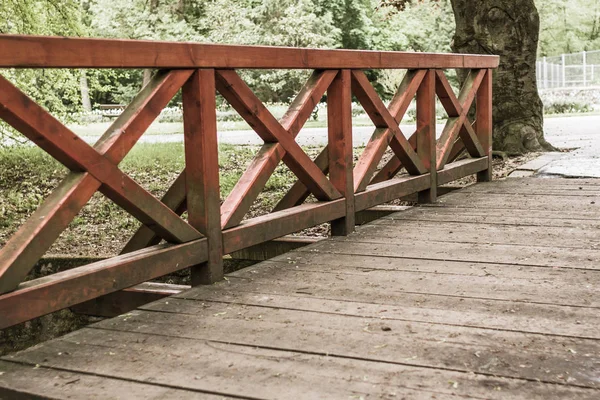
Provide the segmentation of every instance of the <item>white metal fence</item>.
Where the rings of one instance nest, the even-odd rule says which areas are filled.
[[[545,57],[537,61],[536,65],[537,73],[537,81],[539,89],[563,88],[579,88],[596,86],[600,86],[600,50],[597,50],[550,57]]]

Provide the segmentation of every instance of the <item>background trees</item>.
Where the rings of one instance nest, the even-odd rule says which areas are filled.
[[[521,63],[520,70],[529,69],[528,78],[508,82],[505,73],[496,80],[503,83],[496,90],[510,92],[511,84],[522,84],[529,111],[532,103],[538,111],[541,106],[535,93],[535,82],[531,79],[536,51],[543,56],[583,50],[600,49],[600,0],[534,0],[519,1],[511,0],[486,0],[475,2],[460,0],[124,0],[3,0],[0,4],[0,33],[9,33],[104,37],[310,47],[445,52],[490,52],[485,46],[498,46],[500,36],[504,41],[499,53],[506,57],[514,51],[525,52],[522,59],[508,57],[511,63]],[[128,102],[149,77],[152,71],[119,70],[90,70],[84,71],[62,70],[3,70],[5,74],[52,112],[67,119],[74,113],[94,107],[99,104]],[[305,71],[243,71],[244,78],[264,101],[286,102],[296,93],[306,76]],[[370,76],[382,96],[390,96],[402,75],[392,71],[373,71]],[[546,146],[541,134],[541,115],[536,111],[532,114],[540,121],[528,124],[536,131],[536,139],[528,139],[525,145],[515,145],[508,151],[517,152]],[[501,18],[494,22],[484,9],[493,4],[496,9],[513,7],[512,14],[520,19],[518,24]],[[516,43],[508,44],[509,35],[502,31],[504,24],[512,25],[507,31],[528,35],[518,49]],[[509,114],[524,118],[516,112],[524,108],[509,102],[514,105],[497,115],[497,122],[504,121]],[[536,5],[540,13],[539,47],[533,33],[537,28]],[[476,42],[465,40],[473,31],[482,36]],[[497,23],[497,30],[492,32],[481,23]],[[499,148],[507,148],[503,140],[495,144]],[[455,34],[455,14],[459,23]],[[531,16],[528,26],[524,15]]]

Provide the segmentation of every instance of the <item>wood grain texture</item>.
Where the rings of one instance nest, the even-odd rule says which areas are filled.
[[[389,143],[391,148],[410,174],[418,175],[427,172],[418,156],[410,145],[399,127],[399,123],[385,106],[366,76],[362,71],[352,70],[352,79],[353,83],[352,87],[353,93],[361,103],[376,127],[389,129],[392,133]]]
[[[485,153],[489,158],[489,165],[488,169],[477,174],[477,178],[478,182],[488,182],[492,180],[492,135],[493,129],[492,122],[492,70],[487,70],[479,89],[477,93],[476,102],[476,112],[475,131],[479,141]]]
[[[362,69],[375,68],[421,68],[426,65],[431,68],[496,68],[500,59],[496,56],[402,52],[391,52],[356,50],[328,50],[281,47],[225,45],[173,42],[146,41],[117,39],[97,39],[10,35],[0,35],[0,67],[7,68],[163,68],[205,68],[330,69],[353,68]]]
[[[0,293],[14,289],[25,277],[28,272],[88,201],[101,186],[100,182],[87,172],[71,172],[14,235],[0,251]],[[103,163],[107,161],[117,164],[121,161],[148,127],[193,72],[188,70],[170,72],[160,72],[140,92],[99,140],[92,151],[100,155]],[[11,84],[2,78],[4,89],[0,103],[10,107],[0,106],[0,114],[17,126],[24,129],[37,138],[39,129],[47,133],[48,126],[53,126],[57,131],[53,135],[55,144],[48,143],[44,146],[51,146],[68,165],[73,164],[56,146],[62,146],[62,141],[57,137],[62,132],[77,142],[81,141]],[[37,110],[37,114],[31,114],[30,108]]]
[[[37,378],[41,388],[57,382],[61,391],[49,387],[47,395],[59,398],[87,397],[90,385],[102,385],[97,390],[106,397],[113,385],[128,385],[132,398],[142,398],[168,387],[170,397],[190,397],[190,392],[249,398],[346,398],[360,396],[451,399],[457,397],[495,399],[597,398],[600,345],[597,292],[600,285],[596,226],[600,221],[599,209],[592,204],[598,184],[550,179],[541,182],[528,180],[490,182],[442,196],[436,204],[410,208],[363,227],[351,235],[324,240],[228,275],[228,280],[209,286],[197,287],[35,347],[4,357],[0,363],[0,393],[39,393],[27,383]],[[261,242],[300,223],[318,223],[312,216],[344,216],[343,198],[332,202],[309,204],[230,229],[229,247],[244,246],[247,237]],[[515,199],[529,198],[525,206],[552,204],[550,210],[524,210],[498,207]],[[487,166],[487,157],[451,164]],[[571,203],[581,209],[558,215],[554,212]],[[428,175],[405,178],[428,185]],[[561,230],[570,236],[558,244],[553,244]],[[537,192],[546,185],[555,191],[552,195]],[[514,193],[518,184],[526,188],[525,194]],[[579,186],[585,195],[570,195]],[[367,198],[372,185],[358,197]],[[492,203],[500,206],[493,208],[477,206]],[[394,180],[376,185],[393,185]]]
[[[428,70],[417,92],[416,105],[416,113],[417,131],[416,135],[417,147],[417,153],[423,165],[429,172],[430,184],[428,189],[418,193],[418,199],[419,203],[434,203],[437,198],[437,189],[438,183],[437,174],[436,151],[436,121],[435,94],[436,70]]]
[[[283,161],[319,200],[330,200],[339,199],[341,195],[318,167],[294,140],[289,133],[275,118],[234,70],[217,70],[217,88],[221,94],[266,143],[279,143],[284,150]]]
[[[223,278],[223,248],[221,228],[219,169],[217,133],[215,71],[211,69],[202,69],[196,71],[182,88],[184,128],[186,200],[189,224],[198,230],[208,239],[208,259],[206,264],[195,266],[191,269],[191,280],[193,286],[200,284],[211,284]]]
[[[207,261],[207,251],[206,238],[180,245],[158,245],[141,250],[33,280],[20,284],[16,290],[0,296],[0,330],[4,328],[107,294],[201,263]]]
[[[222,227],[226,229],[239,224],[264,187],[269,178],[285,155],[285,151],[280,143],[268,143],[263,145],[221,206],[222,216]],[[297,136],[312,112],[337,74],[336,70],[315,71],[311,77],[298,94],[281,120],[281,125],[293,139]]]
[[[351,74],[350,70],[340,70],[327,92],[328,132],[328,147],[329,177],[332,183],[345,199],[345,218],[331,221],[331,235],[336,236],[344,236],[354,231],[355,221],[355,206],[353,176],[352,116],[352,109]]]

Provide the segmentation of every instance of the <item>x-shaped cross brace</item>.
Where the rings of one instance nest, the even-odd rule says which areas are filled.
[[[443,169],[449,157],[456,140],[459,135],[470,155],[474,157],[483,157],[485,152],[481,145],[469,119],[467,115],[476,96],[479,87],[486,72],[485,70],[478,70],[476,73],[470,72],[457,98],[451,88],[446,77],[443,72],[438,70],[436,73],[436,92],[449,117],[442,133],[438,141],[437,150],[437,169]]]
[[[71,171],[59,186],[44,202],[32,216],[0,251],[0,293],[12,290],[22,281],[33,266],[90,199],[96,191],[100,191],[166,240],[177,243],[185,242],[200,238],[201,234],[183,220],[175,213],[120,170],[118,165],[157,116],[191,75],[193,70],[180,70],[168,72],[159,72],[93,147],[84,142],[75,134],[3,77],[0,77],[0,117],[59,161]]]

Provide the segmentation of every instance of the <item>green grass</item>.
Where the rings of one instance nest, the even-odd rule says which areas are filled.
[[[0,148],[0,196],[0,247],[18,229],[56,187],[69,171],[39,148],[30,146]],[[136,220],[98,192],[78,215],[59,239],[49,253],[94,256],[109,256],[118,252],[140,224]],[[166,143],[164,144],[137,144],[120,165],[121,169],[148,191],[160,198],[185,167],[183,143]],[[226,197],[233,188],[258,150],[258,146],[245,146],[221,145],[219,149],[219,167],[222,199]],[[294,175],[284,166],[280,165],[267,183],[264,191],[250,211],[250,216],[259,215],[269,211],[278,200],[295,181]],[[317,149],[308,149],[310,155],[316,155]]]

